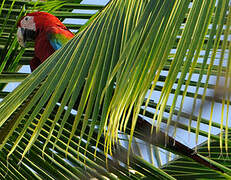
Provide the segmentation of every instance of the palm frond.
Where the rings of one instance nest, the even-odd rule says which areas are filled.
[[[187,178],[194,179],[198,179],[202,178],[209,179],[220,179],[224,178],[224,174],[220,174],[216,172],[212,171],[208,171],[208,169],[193,162],[188,159],[183,158],[179,158],[162,167],[163,170],[167,173],[178,179],[189,179]],[[201,144],[198,148],[198,152],[204,156],[205,157],[209,157],[210,159],[222,164],[228,168],[230,168],[230,161],[229,157],[230,151],[230,147],[229,147],[227,152],[222,154],[220,151],[220,143],[219,139],[217,140],[211,140],[210,143],[210,150],[208,153],[208,143]],[[228,138],[230,138],[230,134],[229,133]],[[223,143],[223,146],[225,146],[225,143]],[[230,143],[227,145],[230,146]]]
[[[0,130],[1,143],[0,147],[2,154],[2,173],[10,163],[9,177],[13,177],[15,173],[23,177],[26,171],[30,171],[29,176],[40,178],[51,178],[57,174],[60,178],[81,178],[86,175],[82,167],[87,167],[87,177],[96,177],[100,179],[105,176],[111,179],[118,178],[131,179],[130,175],[133,171],[132,178],[160,178],[173,179],[174,175],[167,168],[162,171],[130,151],[134,137],[169,150],[175,153],[179,153],[172,139],[166,140],[171,130],[176,137],[177,129],[188,130],[190,134],[194,133],[197,145],[199,135],[208,137],[208,149],[212,152],[213,147],[209,141],[219,142],[219,148],[222,153],[223,146],[228,153],[230,140],[228,136],[229,126],[230,70],[230,0],[185,1],[181,0],[171,1],[167,0],[161,1],[132,0],[120,1],[112,0],[102,11],[92,18],[90,22],[69,42],[61,49],[56,52],[44,63],[30,75],[9,73],[10,69],[1,77],[7,76],[7,80],[18,81],[25,79],[15,90],[4,98],[0,105]],[[40,2],[34,4],[30,2],[22,7],[22,1],[10,1],[12,8],[16,3],[21,9],[9,11],[13,15],[23,13],[27,4],[32,9],[43,8],[61,18],[72,17],[89,19],[93,14],[73,14],[70,7],[78,7],[85,8],[85,6],[57,1],[49,6]],[[16,38],[12,33],[12,43],[7,45],[8,50],[2,65],[3,70],[9,67],[15,72],[21,64],[28,64],[28,60],[33,54],[31,49],[18,51],[16,47]],[[215,158],[211,162],[206,158],[207,154],[199,155],[195,155],[211,165],[211,170],[204,168],[205,173],[218,173],[217,177],[223,176],[230,177],[230,169],[223,161],[219,161]],[[215,121],[213,117],[216,104],[221,104],[221,122]],[[128,149],[124,148],[119,144],[121,131],[128,137]],[[155,138],[150,141],[142,133],[146,132],[142,127],[142,123],[148,123],[148,135]],[[188,112],[184,112],[186,98],[191,98],[192,102]],[[14,170],[14,162],[20,162],[23,167],[23,171]],[[202,117],[204,111],[210,108],[210,119]],[[221,132],[219,136],[211,131],[211,127],[219,128]],[[221,80],[225,80],[223,93],[219,93]],[[161,140],[157,138],[161,128],[165,131],[166,136],[162,135]],[[139,126],[139,119],[142,115],[149,123],[143,120]],[[203,129],[202,124],[208,125],[208,132]],[[195,152],[190,149],[189,157],[193,157]],[[69,27],[78,29],[80,25],[69,25]],[[209,81],[212,76],[216,77],[215,83]],[[179,173],[181,177],[191,175],[189,171],[183,175]],[[44,157],[49,163],[44,162],[39,164]],[[90,6],[94,9],[101,8],[100,6]],[[208,90],[213,90],[214,94],[208,94]],[[215,60],[220,62],[214,66]],[[7,33],[7,28],[1,31]],[[123,153],[126,157],[118,156]],[[226,126],[222,124],[226,119]],[[29,158],[35,158],[32,162]],[[11,59],[12,54],[16,56]],[[198,80],[192,77],[197,76]],[[195,91],[190,90],[195,87]],[[157,128],[155,132],[154,124]],[[4,92],[0,92],[4,96]]]

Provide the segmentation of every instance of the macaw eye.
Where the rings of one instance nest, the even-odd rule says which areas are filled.
[[[34,21],[34,17],[32,16],[25,16],[20,23],[20,27],[27,29],[36,31],[36,29]]]

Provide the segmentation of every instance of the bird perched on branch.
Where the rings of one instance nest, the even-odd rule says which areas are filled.
[[[27,41],[35,41],[35,50],[33,59],[30,62],[30,67],[32,71],[34,70],[42,63],[52,54],[58,49],[60,48],[68,41],[74,36],[74,34],[66,28],[64,24],[56,17],[55,16],[45,12],[32,12],[34,13],[29,13],[21,19],[18,23],[18,27],[17,36],[19,44],[23,47],[25,47]]]

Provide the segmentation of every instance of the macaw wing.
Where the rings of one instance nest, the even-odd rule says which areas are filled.
[[[75,35],[72,33],[67,29],[65,29],[61,27],[51,27],[53,28],[49,28],[49,30],[47,32],[47,37],[51,45],[54,49],[54,50],[58,50],[60,48]]]

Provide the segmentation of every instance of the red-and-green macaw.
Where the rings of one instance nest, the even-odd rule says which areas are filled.
[[[66,28],[62,22],[56,17],[55,16],[45,12],[32,12],[34,13],[29,13],[21,19],[18,23],[18,28],[17,35],[18,41],[21,46],[25,47],[25,43],[28,41],[35,41],[35,48],[34,57],[30,62],[30,67],[32,71],[34,70],[50,56],[55,51],[61,47],[74,36],[74,34]]]

